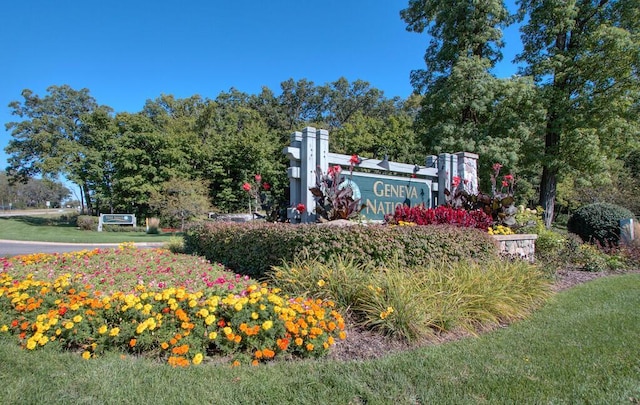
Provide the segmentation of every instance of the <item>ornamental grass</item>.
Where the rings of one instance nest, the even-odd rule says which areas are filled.
[[[288,293],[333,300],[342,311],[349,311],[356,323],[365,328],[408,341],[413,341],[431,337],[436,333],[461,328],[474,332],[476,328],[522,318],[543,303],[549,295],[549,281],[544,271],[526,262],[498,260],[486,261],[481,264],[473,261],[458,261],[408,269],[392,262],[385,266],[360,264],[342,256],[327,263],[306,259],[276,267],[271,275],[270,284],[281,288]]]
[[[279,357],[318,357],[326,354],[336,340],[345,338],[344,321],[330,300],[283,296],[280,291],[235,275],[192,256],[174,255],[162,250],[140,250],[123,247],[112,250],[97,250],[55,255],[39,254],[0,259],[0,334],[15,336],[25,350],[35,350],[45,347],[78,352],[85,360],[113,350],[167,361],[172,366],[183,367],[214,359],[226,359],[233,365],[248,363],[255,365]]]

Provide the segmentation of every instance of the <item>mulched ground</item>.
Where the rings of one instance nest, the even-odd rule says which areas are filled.
[[[410,344],[400,340],[388,338],[378,334],[356,328],[347,320],[347,338],[342,341],[337,341],[327,357],[333,360],[341,361],[375,359],[393,353],[456,340],[472,336],[468,331],[455,331],[443,333],[423,341]],[[557,292],[570,288],[576,285],[590,281],[594,279],[614,274],[603,272],[591,272],[568,270],[564,270],[557,273],[556,280],[552,286],[552,291]],[[483,333],[506,325],[495,325],[475,333]],[[631,272],[640,272],[639,269]]]

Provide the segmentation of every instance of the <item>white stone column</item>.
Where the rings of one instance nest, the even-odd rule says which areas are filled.
[[[478,174],[477,163],[479,156],[476,154],[468,152],[458,152],[456,154],[458,161],[458,177],[459,175],[465,191],[471,194],[477,194],[478,190]]]

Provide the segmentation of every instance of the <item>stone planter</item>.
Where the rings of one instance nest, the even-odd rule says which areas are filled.
[[[511,235],[492,235],[498,241],[500,254],[506,257],[513,258],[519,258],[533,263],[535,259],[535,241],[537,238],[537,234],[515,234]]]

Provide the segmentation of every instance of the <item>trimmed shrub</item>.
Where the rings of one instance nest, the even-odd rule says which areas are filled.
[[[612,245],[617,245],[620,238],[620,229],[619,220],[627,218],[634,218],[633,213],[625,208],[614,204],[606,203],[594,203],[579,208],[570,218],[567,224],[568,231],[579,235],[583,241],[590,242],[597,242],[603,246]]]
[[[102,231],[107,232],[117,232],[122,233],[126,232],[130,233],[135,232],[142,233],[147,231],[144,228],[140,227],[134,227],[130,225],[123,225],[110,224],[106,225],[103,225]],[[97,230],[97,225],[96,228]]]
[[[98,227],[99,222],[99,218],[97,217],[85,215],[81,215],[77,217],[77,226],[82,230],[96,231]]]
[[[481,230],[443,225],[419,227],[409,227],[376,225],[340,227],[320,226],[315,224],[301,225],[256,222],[243,224],[229,223],[216,223],[196,224],[185,231],[185,252],[201,255],[212,261],[218,261],[238,273],[255,277],[262,277],[274,266],[300,258],[310,257],[324,263],[334,257],[350,257],[358,264],[384,265],[392,260],[406,267],[412,267],[465,259],[482,261],[499,256],[497,245],[493,238]]]

